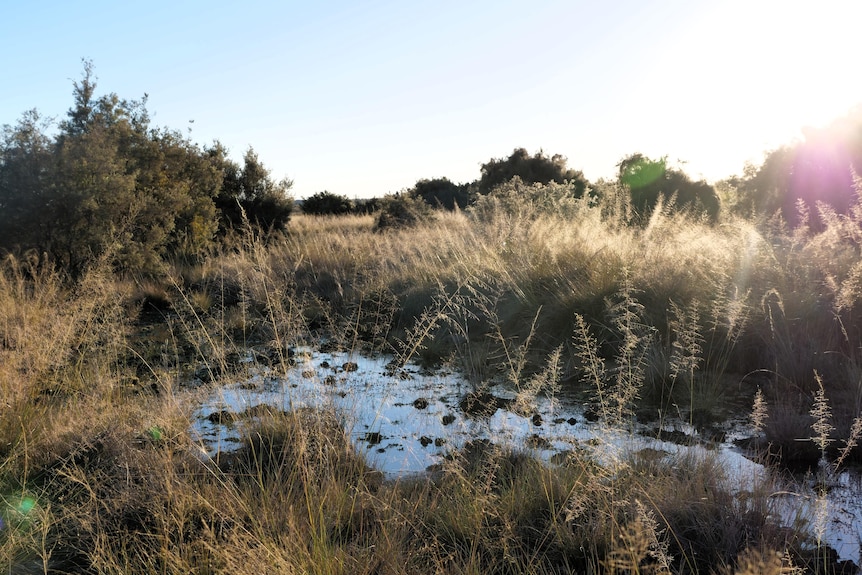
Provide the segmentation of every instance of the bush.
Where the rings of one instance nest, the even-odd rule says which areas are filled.
[[[217,232],[249,223],[264,229],[282,228],[287,223],[294,201],[287,195],[291,181],[274,182],[250,148],[242,168],[226,158],[226,151],[219,145],[201,149],[180,132],[151,126],[145,100],[125,100],[112,93],[96,98],[92,64],[86,62],[82,79],[74,83],[74,102],[65,120],[58,123],[56,136],[48,132],[53,126],[34,111],[26,113],[15,127],[4,126],[0,132],[0,230],[0,250],[19,254],[31,250],[43,253],[72,278],[80,278],[94,262],[105,262],[117,271],[151,273],[163,272],[166,258],[177,257],[192,261],[211,249]]]
[[[630,191],[632,208],[641,216],[647,219],[662,199],[671,210],[684,209],[703,211],[713,221],[717,220],[721,206],[719,197],[714,188],[703,181],[693,181],[681,171],[668,167],[666,158],[654,160],[637,153],[623,159],[619,164],[619,183]]]
[[[302,209],[303,213],[313,215],[341,215],[350,213],[353,209],[353,204],[350,199],[345,196],[331,193],[327,191],[322,191],[314,194],[302,202]]]
[[[482,175],[478,183],[478,193],[485,195],[499,185],[509,181],[517,175],[525,184],[539,184],[571,182],[576,196],[580,197],[585,193],[589,184],[581,172],[568,168],[566,158],[558,154],[548,157],[541,150],[532,157],[524,148],[518,148],[506,159],[493,159],[481,166]]]
[[[354,200],[354,206],[353,210],[355,214],[372,214],[378,212],[381,208],[381,198],[376,198],[360,199]]]
[[[382,201],[381,209],[377,216],[374,228],[375,232],[387,229],[411,227],[428,218],[431,212],[430,208],[423,200],[399,193],[385,197]]]
[[[419,180],[411,191],[412,196],[420,198],[433,207],[441,207],[448,210],[453,210],[457,207],[463,209],[473,202],[473,190],[469,184],[455,184],[447,178],[438,178],[430,180],[425,179]]]
[[[862,147],[859,135],[862,131],[862,106],[823,129],[808,128],[803,130],[805,140],[770,151],[760,167],[748,166],[743,177],[734,179],[738,193],[742,213],[754,213],[768,217],[779,211],[785,220],[793,227],[805,225],[816,231],[821,231],[828,226],[818,212],[821,205],[839,214],[848,214],[857,200],[857,187],[856,178],[862,168]]]
[[[260,231],[282,230],[286,227],[293,208],[293,198],[288,194],[293,182],[286,179],[276,182],[262,163],[253,149],[249,148],[244,155],[243,167],[224,158],[224,150],[218,150],[222,165],[223,178],[222,185],[216,200],[216,205],[220,211],[220,227],[223,234],[232,229],[242,228],[247,223]]]
[[[572,218],[585,203],[580,197],[578,186],[574,182],[540,184],[523,182],[520,177],[516,176],[509,181],[498,186],[486,195],[480,196],[468,212],[482,221],[491,221],[499,214],[531,220],[540,215],[558,215]]]

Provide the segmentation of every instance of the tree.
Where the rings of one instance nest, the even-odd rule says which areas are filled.
[[[558,154],[548,157],[540,150],[536,155],[532,156],[523,148],[516,148],[508,158],[492,159],[481,166],[481,177],[478,183],[478,193],[484,195],[488,193],[495,187],[510,180],[513,176],[519,176],[524,184],[545,184],[553,182],[560,183],[567,181],[573,182],[576,197],[581,197],[587,191],[588,183],[581,172],[567,168],[567,162],[566,158]]]
[[[378,212],[381,208],[382,201],[380,198],[372,197],[373,198],[357,199],[353,202],[353,211],[357,214],[372,214]]]
[[[223,183],[215,202],[221,213],[221,229],[223,233],[231,228],[240,228],[247,222],[253,227],[261,231],[282,230],[286,227],[293,207],[293,199],[288,193],[294,182],[286,179],[275,182],[251,147],[245,152],[242,167],[222,156]]]
[[[693,181],[682,171],[668,167],[666,156],[658,160],[653,160],[639,153],[635,153],[621,160],[618,166],[619,182],[631,195],[632,208],[643,217],[649,217],[661,198],[674,209],[693,209],[705,212],[713,222],[718,219],[721,204],[719,197],[714,188],[704,181]]]
[[[53,143],[47,133],[52,123],[44,119],[35,109],[26,112],[14,127],[5,125],[0,132],[0,231],[0,247],[10,248],[13,242],[39,249],[39,238],[46,234],[43,208],[47,205],[51,185],[53,152]]]
[[[217,227],[217,213],[213,200],[223,183],[219,157],[197,147],[178,132],[152,127],[144,98],[140,100],[123,100],[113,93],[95,98],[96,84],[91,63],[85,62],[82,80],[73,83],[73,104],[53,139],[35,111],[27,113],[14,128],[4,126],[0,160],[0,225],[5,233],[0,234],[0,248],[10,251],[36,249],[47,254],[73,277],[78,277],[95,260],[106,260],[115,270],[158,271],[167,255],[198,255],[208,246]]]
[[[322,191],[314,194],[306,199],[302,203],[302,209],[303,213],[314,215],[341,215],[350,213],[353,209],[353,204],[350,199],[345,196],[331,193],[327,191]]]
[[[472,203],[473,195],[471,186],[467,184],[456,184],[445,178],[422,179],[417,182],[410,192],[412,196],[421,198],[432,207],[441,207],[450,211],[456,208],[463,209]]]

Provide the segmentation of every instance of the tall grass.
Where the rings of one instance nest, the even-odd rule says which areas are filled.
[[[249,235],[197,265],[177,264],[166,278],[115,277],[100,265],[72,285],[41,261],[5,259],[0,279],[0,559],[7,572],[170,573],[781,573],[793,568],[826,574],[835,567],[821,555],[813,562],[804,530],[779,525],[768,478],[741,493],[717,458],[626,450],[610,465],[578,445],[549,464],[535,460],[516,445],[469,444],[429,475],[383,482],[346,435],[336,414],[325,411],[259,409],[235,415],[242,440],[236,451],[210,458],[190,431],[195,402],[217,385],[258,367],[275,376],[291,368],[291,349],[322,340],[340,348],[396,352],[400,357],[452,362],[470,372],[477,386],[504,379],[518,392],[519,411],[529,412],[536,394],[592,389],[607,425],[625,427],[640,409],[666,414],[673,405],[692,420],[696,408],[722,413],[758,398],[757,427],[770,442],[784,425],[794,439],[816,433],[819,456],[842,464],[852,458],[859,433],[859,393],[857,224],[862,217],[834,218],[821,235],[776,232],[744,220],[728,219],[716,227],[684,214],[657,213],[643,226],[628,226],[623,207],[561,199],[555,203],[489,200],[470,213],[440,213],[418,227],[375,232],[370,216],[333,218],[296,217],[288,236],[264,240]]]

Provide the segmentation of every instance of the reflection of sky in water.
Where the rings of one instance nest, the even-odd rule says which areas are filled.
[[[366,454],[369,463],[391,478],[422,472],[471,440],[484,439],[525,450],[547,460],[556,453],[587,446],[603,464],[611,464],[625,453],[647,448],[673,454],[685,449],[707,454],[705,447],[687,447],[586,423],[583,405],[565,397],[536,399],[536,408],[543,421],[536,426],[531,418],[500,409],[489,417],[467,417],[457,404],[472,388],[456,376],[444,372],[424,373],[412,365],[396,374],[387,371],[388,357],[369,358],[356,355],[307,351],[296,355],[297,363],[284,379],[262,372],[242,382],[221,388],[198,410],[195,428],[210,455],[236,447],[241,425],[218,425],[206,417],[223,410],[239,413],[262,403],[285,410],[306,406],[331,407],[340,415],[358,450]],[[822,540],[837,550],[842,559],[859,560],[862,507],[859,500],[862,487],[856,474],[844,473],[836,476],[826,497],[827,515],[821,525],[815,527],[818,501],[812,490],[791,486],[770,499],[772,509],[788,523],[801,516],[822,533]],[[739,491],[749,491],[767,478],[766,469],[744,457],[727,443],[709,452],[718,454]],[[491,390],[498,397],[513,398],[512,392],[499,387]],[[357,364],[357,371],[345,371],[342,366],[349,361]],[[740,429],[729,430],[728,437],[740,437]],[[688,431],[687,425],[678,422],[676,429]]]

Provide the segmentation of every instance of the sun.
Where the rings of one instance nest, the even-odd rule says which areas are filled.
[[[677,145],[681,158],[693,160],[691,169],[713,179],[740,173],[745,160],[760,163],[765,152],[803,139],[803,127],[824,127],[862,102],[862,75],[856,72],[858,25],[862,20],[862,2],[826,1],[815,4],[790,2],[753,2],[733,0],[704,6],[676,23],[663,42],[656,59],[666,69],[664,86],[638,98],[651,98],[646,105],[668,119],[666,146]]]

